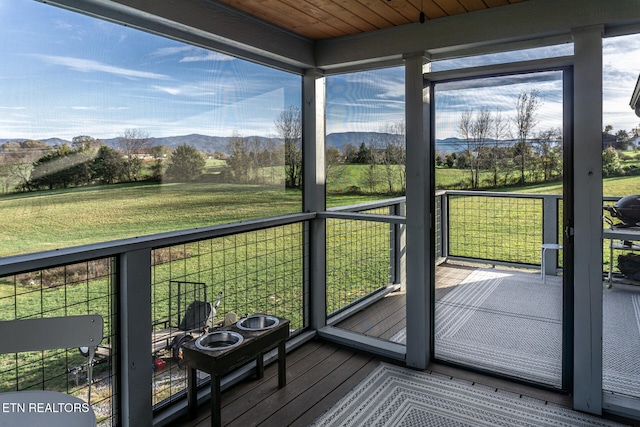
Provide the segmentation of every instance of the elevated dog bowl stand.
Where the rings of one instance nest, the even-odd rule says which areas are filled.
[[[253,331],[241,330],[235,324],[221,329],[240,333],[244,339],[240,344],[227,349],[215,350],[204,350],[196,347],[195,340],[184,344],[182,348],[184,360],[188,370],[188,378],[187,393],[189,417],[194,420],[197,416],[197,370],[211,374],[211,427],[217,427],[222,426],[220,380],[222,375],[234,368],[256,359],[256,373],[258,378],[262,378],[264,374],[264,363],[263,356],[265,352],[277,346],[278,350],[278,388],[286,386],[286,361],[285,342],[289,335],[289,320],[279,318],[279,324],[269,329]]]

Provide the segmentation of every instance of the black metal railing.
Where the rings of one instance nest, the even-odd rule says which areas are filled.
[[[541,243],[559,243],[559,232],[562,228],[561,195],[548,195],[482,192],[447,191],[444,199],[447,206],[447,220],[439,230],[447,243],[444,257],[470,260],[489,261],[495,263],[519,265],[541,265]]]
[[[382,201],[332,209],[322,215],[327,218],[326,261],[326,287],[327,313],[329,317],[391,284],[398,284],[402,281],[401,277],[402,231],[401,227],[404,220],[404,197]]]
[[[153,333],[154,349],[163,360],[162,369],[155,369],[153,379],[153,403],[156,409],[183,397],[186,389],[186,373],[180,362],[178,351],[182,337],[196,338],[202,332],[200,327],[185,331],[180,325],[183,320],[179,314],[181,306],[185,310],[191,303],[201,300],[213,303],[220,296],[220,301],[215,318],[210,319],[214,326],[228,319],[254,313],[266,313],[289,319],[293,334],[306,326],[304,319],[306,285],[304,276],[305,256],[308,252],[304,249],[303,222],[241,232],[195,242],[153,249],[152,314],[155,327]]]
[[[208,295],[194,293],[193,298],[215,299],[221,290],[224,296],[219,308],[220,313],[234,312],[239,315],[255,312],[266,312],[291,319],[292,334],[305,327],[307,280],[305,273],[308,252],[304,235],[305,223],[315,218],[315,213],[291,215],[137,238],[11,257],[0,258],[0,320],[7,320],[98,313],[105,319],[104,338],[99,348],[90,401],[101,426],[118,425],[120,405],[131,407],[148,395],[152,402],[147,415],[151,419],[151,412],[184,395],[184,372],[175,358],[171,346],[163,346],[163,334],[168,334],[170,344],[178,327],[171,310],[181,292],[169,293],[175,282],[202,283]],[[77,348],[52,352],[36,352],[0,355],[0,391],[36,389],[57,390],[87,398],[86,359]],[[128,371],[136,354],[144,355],[134,370]],[[128,395],[118,393],[122,381],[127,381]],[[123,372],[121,360],[128,360],[127,370]],[[135,418],[146,418],[144,414],[129,415]],[[150,307],[138,306],[145,299]],[[142,376],[137,372],[149,369]]]
[[[127,375],[132,395],[149,393],[155,410],[184,397],[186,383],[184,373],[170,345],[179,332],[179,319],[172,313],[187,302],[178,303],[182,290],[171,290],[178,282],[203,287],[188,298],[213,301],[223,292],[216,322],[222,321],[225,314],[270,313],[290,319],[294,335],[306,327],[309,310],[309,256],[308,223],[316,219],[326,219],[326,284],[316,284],[326,286],[327,317],[348,312],[356,304],[360,309],[369,297],[403,283],[404,226],[405,197],[312,213],[303,213],[170,233],[0,259],[0,315],[3,320],[76,314],[99,313],[105,318],[105,331],[92,394],[92,403],[101,425],[116,425],[118,418],[118,401],[134,398],[121,395],[116,385],[121,375]],[[561,237],[562,198],[554,195],[446,191],[436,194],[436,255],[438,259],[478,260],[504,264],[540,266],[540,243],[557,243]],[[75,348],[59,352],[0,356],[0,391],[49,388],[83,396],[87,388],[83,367],[87,361]],[[149,383],[127,373],[119,373],[120,359],[137,351],[149,355]],[[150,315],[138,315],[126,299],[133,295],[149,295]],[[138,335],[153,346],[144,348],[134,339],[122,340],[122,333]],[[161,352],[159,347],[166,332],[169,336]],[[127,262],[132,255],[142,262]],[[139,276],[150,280],[134,280]],[[156,366],[155,359],[164,360]]]
[[[98,425],[105,426],[115,425],[116,419],[113,403],[116,398],[116,340],[118,312],[117,306],[116,273],[113,258],[107,257],[0,277],[0,320],[42,318],[77,315],[100,314],[104,321],[102,344],[98,349],[93,370],[93,382],[89,386],[87,377],[89,364],[88,354],[77,348],[5,354],[0,354],[0,392],[28,390],[48,390],[64,392],[88,400],[91,386],[90,402],[96,414]],[[59,331],[50,331],[54,334]]]

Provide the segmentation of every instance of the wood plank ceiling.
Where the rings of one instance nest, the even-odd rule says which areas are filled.
[[[304,37],[313,40],[320,40],[355,34],[418,22],[420,18],[420,11],[424,12],[425,22],[431,20],[448,16],[502,6],[527,0],[216,0],[236,9]]]

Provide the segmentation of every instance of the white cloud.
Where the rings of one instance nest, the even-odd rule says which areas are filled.
[[[201,99],[205,97],[214,95],[216,91],[211,83],[206,81],[196,82],[187,84],[170,86],[162,85],[153,85],[152,88],[160,92],[175,96],[181,96],[189,98],[196,98]],[[215,86],[218,91],[224,86],[219,84]]]
[[[217,52],[202,50],[194,54],[182,57],[179,62],[192,62],[215,61],[228,61],[233,60],[236,58]]]
[[[178,55],[182,57],[177,61],[183,63],[192,62],[215,61],[228,61],[236,59],[231,56],[217,52],[193,46],[176,46],[174,47],[167,47],[158,49],[151,54],[151,56],[160,57],[165,57]]]
[[[97,61],[79,58],[62,56],[42,55],[33,55],[49,64],[64,66],[75,71],[84,72],[102,72],[129,78],[134,78],[155,79],[164,80],[171,79],[167,75],[130,69],[103,64]]]
[[[55,20],[54,21],[54,25],[56,29],[61,30],[73,30],[74,26],[67,22],[61,19],[57,19]]]
[[[182,93],[181,89],[176,87],[172,87],[156,86],[154,84],[153,88],[165,93],[167,93],[171,95],[178,95]]]
[[[159,48],[152,53],[151,56],[163,57],[168,56],[179,54],[186,52],[192,51],[194,48],[191,46],[173,46],[171,47]]]

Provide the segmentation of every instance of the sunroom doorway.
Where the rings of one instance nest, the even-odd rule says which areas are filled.
[[[497,67],[481,67],[474,71],[425,73],[425,88],[431,101],[432,144],[435,208],[435,234],[436,250],[432,332],[432,360],[552,389],[569,390],[571,380],[572,302],[571,244],[563,229],[571,223],[571,129],[572,73],[569,64],[540,67],[538,62]]]

